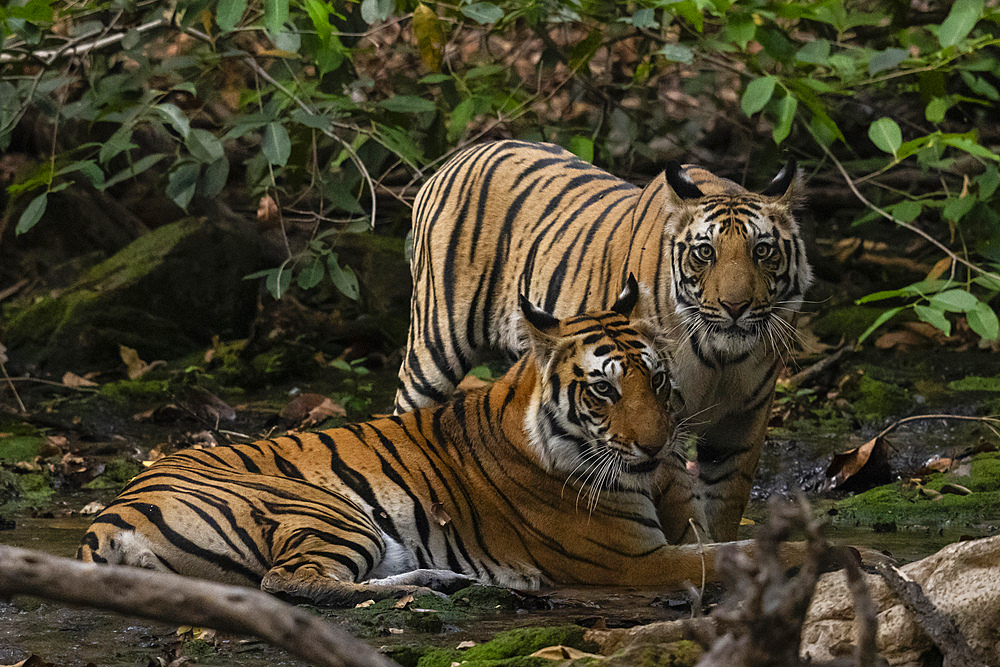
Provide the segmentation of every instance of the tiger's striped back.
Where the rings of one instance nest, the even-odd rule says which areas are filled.
[[[812,278],[792,208],[796,190],[794,165],[784,171],[759,195],[697,167],[672,167],[641,190],[551,144],[505,141],[471,147],[455,156],[423,186],[414,203],[411,321],[396,400],[396,413],[443,401],[488,347],[515,353],[525,348],[517,326],[517,296],[521,292],[560,318],[607,306],[615,297],[610,288],[632,272],[650,290],[643,314],[671,358],[679,411],[699,435],[700,496],[713,537],[732,540],[747,501],[766,426],[766,416],[794,315]]]
[[[701,574],[703,558],[693,550],[667,546],[652,499],[655,474],[684,483],[683,465],[672,451],[669,377],[651,341],[631,325],[627,315],[639,294],[634,281],[612,311],[559,320],[525,302],[522,306],[532,350],[491,387],[457,397],[450,404],[323,432],[294,434],[249,444],[183,451],[162,459],[134,479],[97,518],[83,539],[78,556],[85,561],[123,563],[242,584],[260,584],[268,590],[325,604],[341,605],[418,590],[415,586],[475,581],[529,589],[552,582],[636,585],[672,585]]]

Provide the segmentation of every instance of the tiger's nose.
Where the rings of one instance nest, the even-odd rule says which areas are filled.
[[[731,317],[735,321],[746,311],[750,304],[750,301],[746,301],[734,302],[722,300],[720,302],[722,306]]]
[[[641,444],[637,441],[633,441],[632,445],[650,458],[655,457],[661,450],[664,444],[663,442],[645,443]]]

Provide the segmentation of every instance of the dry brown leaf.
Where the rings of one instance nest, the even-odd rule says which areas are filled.
[[[557,646],[552,646],[541,649],[530,655],[530,657],[541,658],[551,660],[575,660],[581,658],[601,658],[602,656],[582,651],[568,646],[559,645]]]
[[[954,459],[950,458],[935,456],[935,457],[927,461],[920,472],[921,474],[925,474],[928,472],[946,472],[950,470],[954,463]]]
[[[404,630],[401,628],[394,628],[390,627],[388,630],[390,634],[403,634]]]
[[[73,474],[84,472],[88,469],[83,458],[68,451],[62,458],[60,462],[62,469],[62,475],[67,476]]]
[[[942,276],[952,265],[953,261],[950,257],[945,257],[937,262],[926,276],[924,280],[935,280]]]
[[[404,609],[415,600],[413,594],[407,594],[401,598],[394,604],[394,608],[399,609]]]
[[[127,368],[129,379],[133,380],[138,379],[157,366],[165,364],[165,361],[159,360],[148,363],[140,359],[137,350],[123,345],[119,345],[120,355]]]
[[[375,602],[372,598],[368,600],[364,601],[355,605],[355,608],[366,608],[371,606],[375,604]]]
[[[459,643],[456,647],[456,649],[461,650],[467,649],[476,646],[477,644],[475,641],[467,640]]]
[[[963,496],[972,494],[973,492],[965,486],[954,483],[947,483],[941,486],[940,493],[943,494],[950,494]]]
[[[275,200],[269,195],[264,195],[259,202],[257,212],[257,229],[260,231],[276,228],[279,224],[279,211]]]
[[[62,376],[62,384],[68,387],[95,387],[99,386],[98,383],[76,374],[68,371]]]
[[[879,349],[889,349],[898,348],[902,350],[927,344],[927,338],[911,331],[893,331],[881,335],[875,342],[875,346]]]
[[[888,454],[885,439],[877,436],[860,447],[835,455],[826,472],[825,489],[851,490],[855,491],[890,482],[892,477],[888,462]]]
[[[431,515],[438,523],[442,527],[446,525],[451,521],[451,517],[444,509],[443,505],[440,503],[432,503],[430,511]]]
[[[446,38],[442,23],[434,10],[423,3],[419,3],[413,12],[412,25],[417,42],[419,56],[424,65],[432,72],[439,72],[444,52]]]
[[[99,513],[104,510],[106,506],[99,501],[94,500],[86,505],[80,510],[80,514],[85,515],[94,515]]]

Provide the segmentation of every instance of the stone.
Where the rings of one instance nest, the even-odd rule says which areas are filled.
[[[1000,666],[1000,562],[1000,536],[952,544],[933,555],[900,568],[912,579],[917,582],[936,607],[954,621],[974,652],[987,664]],[[803,628],[800,657],[816,661],[849,658],[853,652],[855,633],[853,603],[843,572],[833,572],[823,576],[818,583]],[[890,591],[879,575],[866,575],[870,593],[878,611],[877,651],[892,667],[922,667],[935,649],[912,615]]]

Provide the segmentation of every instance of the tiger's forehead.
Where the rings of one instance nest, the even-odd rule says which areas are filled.
[[[576,349],[582,352],[580,359],[585,367],[585,372],[597,372],[607,375],[616,375],[625,371],[628,367],[637,366],[649,369],[658,367],[658,357],[650,340],[631,327],[627,318],[616,313],[611,312],[596,316],[588,315],[570,318],[562,322],[561,335],[574,341]]]
[[[713,237],[723,234],[730,234],[742,236],[750,236],[770,233],[776,229],[777,225],[775,220],[765,212],[765,202],[762,198],[751,193],[739,196],[708,196],[699,204],[698,211],[688,229],[689,239],[708,236]]]

